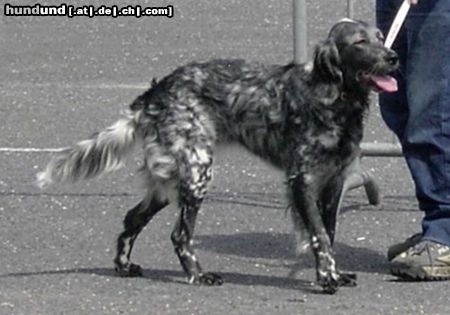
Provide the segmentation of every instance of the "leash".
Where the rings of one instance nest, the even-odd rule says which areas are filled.
[[[395,40],[405,20],[411,6],[411,5],[408,0],[404,0],[397,13],[392,24],[385,41],[384,46],[388,48],[391,48],[393,43]]]

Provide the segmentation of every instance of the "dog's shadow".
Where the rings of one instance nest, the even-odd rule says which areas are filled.
[[[276,287],[286,289],[295,289],[313,293],[321,292],[318,288],[313,286],[311,281],[301,279],[297,279],[293,276],[303,269],[314,268],[315,262],[311,255],[302,255],[299,259],[295,254],[293,237],[289,234],[277,233],[244,233],[229,235],[197,235],[196,240],[196,247],[204,251],[215,252],[219,254],[235,256],[251,259],[262,259],[288,261],[286,277],[232,272],[218,272],[227,283],[239,285]],[[341,243],[335,243],[335,249],[337,262],[340,270],[352,271],[386,273],[387,263],[383,255],[369,249],[349,246]],[[0,275],[0,278],[74,274],[93,274],[105,277],[117,277],[113,268],[72,268],[73,269],[39,271],[35,272],[23,272],[4,274]],[[182,270],[160,269],[151,269],[145,268],[143,272],[143,280],[149,279],[155,282],[164,283],[176,283],[187,284],[185,274]]]
[[[227,272],[218,273],[223,277],[226,283],[249,286],[261,286],[276,287],[286,289],[293,289],[313,293],[321,293],[320,289],[313,286],[313,282],[309,281],[285,277],[267,276],[241,273]],[[4,274],[0,274],[0,279],[41,276],[58,275],[81,274],[95,275],[109,278],[114,277],[118,277],[113,268],[72,268],[74,269],[54,270],[48,270],[33,272],[23,272]],[[156,283],[177,284],[190,285],[187,281],[186,274],[180,270],[158,269],[143,269],[143,277],[129,278],[123,278],[132,281],[137,281],[150,280]]]
[[[295,243],[294,238],[291,234],[281,233],[242,233],[244,234],[222,235],[198,235],[196,238],[196,247],[206,251],[211,251],[221,254],[245,257],[252,259],[267,259],[292,261],[291,268],[291,272],[309,268],[314,268],[315,264],[312,254],[303,254],[298,257],[295,253]],[[337,241],[334,245],[334,250],[336,259],[339,269],[349,271],[373,273],[388,273],[388,263],[384,255],[380,253],[364,247],[353,247]]]

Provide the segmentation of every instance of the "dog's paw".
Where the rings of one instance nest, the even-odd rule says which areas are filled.
[[[354,287],[357,286],[357,282],[356,281],[357,277],[355,273],[339,273],[339,279],[338,277],[339,285],[340,286]]]
[[[143,276],[143,272],[141,267],[139,265],[131,263],[130,263],[125,266],[116,266],[115,269],[116,273],[121,277],[141,277]]]
[[[216,274],[212,273],[204,273],[199,276],[199,280],[200,284],[211,286],[217,286],[222,285],[224,281],[223,281],[222,277]]]
[[[209,286],[218,286],[222,285],[224,281],[223,281],[222,277],[214,273],[203,273],[197,276],[193,276],[189,278],[188,282],[192,284],[206,285]]]
[[[352,287],[356,286],[356,274],[352,273],[338,273],[330,272],[325,275],[319,276],[318,281],[323,290],[323,293],[330,294],[335,294],[340,286],[345,286]]]
[[[337,292],[339,285],[338,281],[337,281],[333,279],[328,279],[330,280],[323,280],[319,282],[322,288],[322,292],[326,294],[334,294]]]

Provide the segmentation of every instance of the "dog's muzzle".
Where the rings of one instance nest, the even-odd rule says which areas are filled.
[[[398,82],[394,77],[388,74],[397,69],[399,64],[399,58],[396,52],[389,49],[383,59],[386,66],[385,69],[387,70],[383,73],[379,73],[361,72],[359,75],[362,80],[369,83],[376,92],[383,92],[392,93],[398,91]]]

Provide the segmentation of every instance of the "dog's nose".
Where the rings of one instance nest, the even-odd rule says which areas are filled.
[[[398,54],[394,51],[390,50],[386,55],[385,57],[386,63],[387,61],[390,65],[394,65],[393,66],[398,64],[399,60]]]

